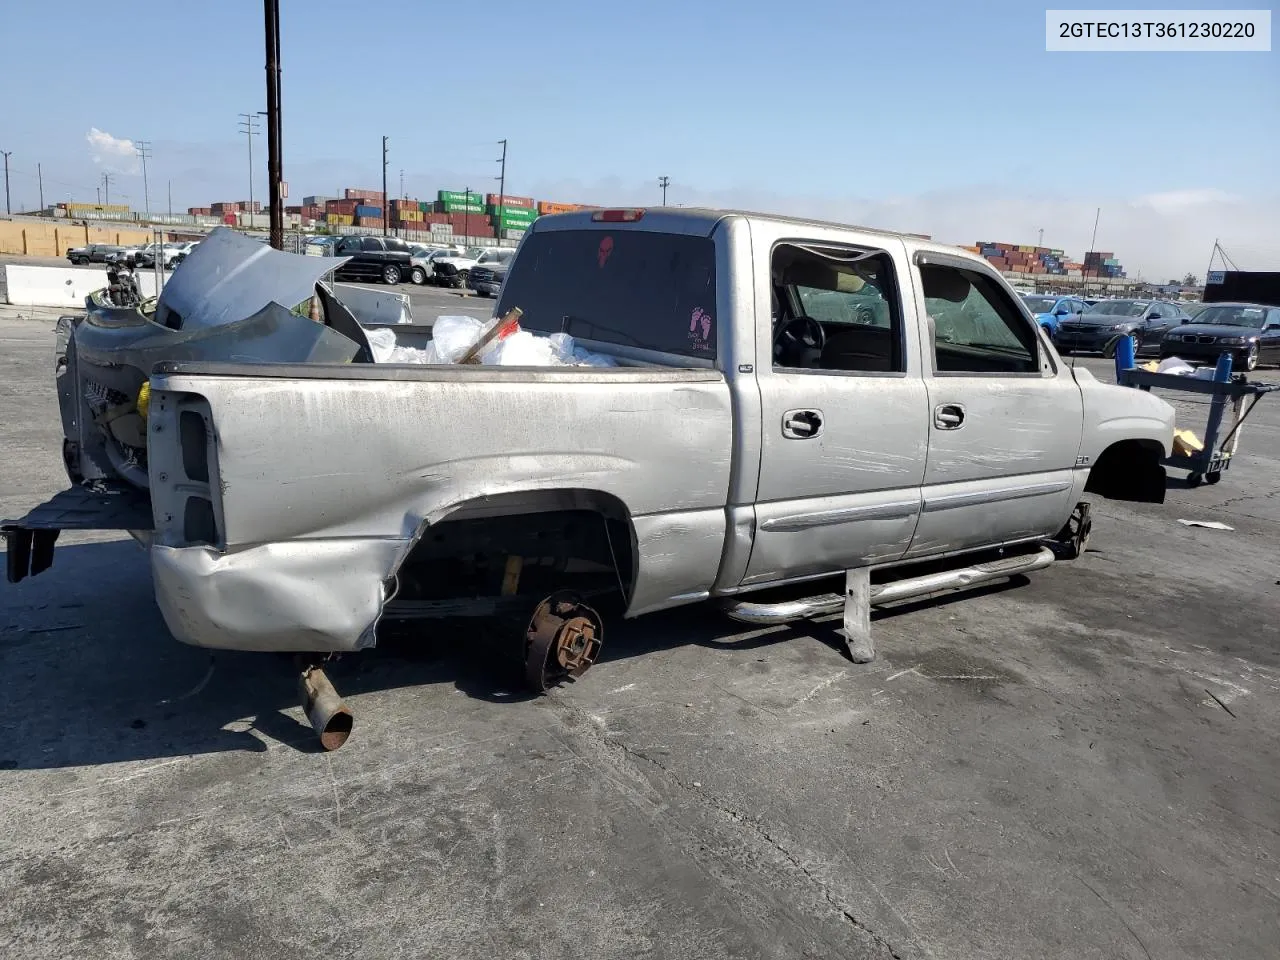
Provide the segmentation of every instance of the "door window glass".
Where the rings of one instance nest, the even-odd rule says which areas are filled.
[[[920,267],[924,298],[934,342],[935,370],[940,373],[1036,373],[1039,368],[1038,348],[1034,333],[1014,305],[991,278],[982,273],[936,264],[927,264]]]

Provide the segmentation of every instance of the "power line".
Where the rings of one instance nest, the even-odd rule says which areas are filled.
[[[255,125],[259,122],[257,113],[242,113],[238,115],[240,119],[239,124],[240,132],[245,134],[248,146],[249,180],[249,196],[248,200],[249,214],[253,214],[253,170],[252,147],[252,137],[260,134]]]
[[[500,184],[499,201],[497,217],[498,221],[497,226],[497,234],[501,240],[501,227],[503,220],[505,201],[505,168],[507,153],[507,140],[503,139],[497,142],[502,146],[502,155],[497,161],[500,165],[500,172],[498,178]]]
[[[151,142],[139,140],[134,142],[137,155],[141,158],[144,183],[144,211],[149,218],[149,191],[147,173],[147,161],[151,156]]]

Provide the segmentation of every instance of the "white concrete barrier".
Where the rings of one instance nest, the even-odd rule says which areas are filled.
[[[0,266],[0,290],[3,294],[3,301],[15,306],[37,306],[83,308],[86,295],[107,286],[106,268],[72,268],[6,264]],[[143,298],[156,294],[156,279],[153,271],[141,270],[135,274]]]

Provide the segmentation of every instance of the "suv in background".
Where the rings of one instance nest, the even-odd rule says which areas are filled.
[[[516,251],[512,248],[484,247],[474,247],[459,255],[438,257],[433,260],[433,271],[436,284],[459,289],[467,288],[471,270],[478,266],[495,266],[507,264]]]
[[[1073,296],[1022,294],[1021,298],[1026,305],[1036,321],[1052,339],[1056,339],[1060,321],[1076,319],[1088,309],[1084,300]]]
[[[467,280],[467,286],[482,296],[497,297],[500,293],[515,251],[511,249],[497,252],[506,255],[493,262],[479,263],[470,269]]]
[[[398,284],[409,277],[412,267],[410,246],[399,238],[348,235],[342,237],[333,245],[332,252],[334,256],[352,258],[334,272],[334,280],[380,281],[392,285]]]

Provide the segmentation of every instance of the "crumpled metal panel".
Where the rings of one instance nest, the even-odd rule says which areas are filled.
[[[187,329],[214,326],[243,319],[257,313],[267,304],[273,302],[292,307],[311,297],[317,282],[325,275],[347,262],[350,257],[312,257],[284,252],[220,226],[195,248],[164,287],[157,304],[156,322],[165,327]]]
[[[250,314],[215,326],[184,326],[181,330],[165,329],[133,310],[134,322],[124,325],[115,317],[104,327],[93,312],[75,331],[75,345],[79,360],[106,365],[123,365],[137,369],[145,379],[156,363],[191,361],[348,363],[361,346],[342,334],[308,318],[296,315],[280,303],[267,301]]]
[[[343,652],[373,646],[375,628],[384,600],[383,582],[408,547],[408,541],[377,538],[309,540],[267,544],[233,553],[221,553],[213,547],[175,548],[153,543],[150,554],[157,601],[167,626],[177,639],[191,645],[220,649],[301,652]]]

